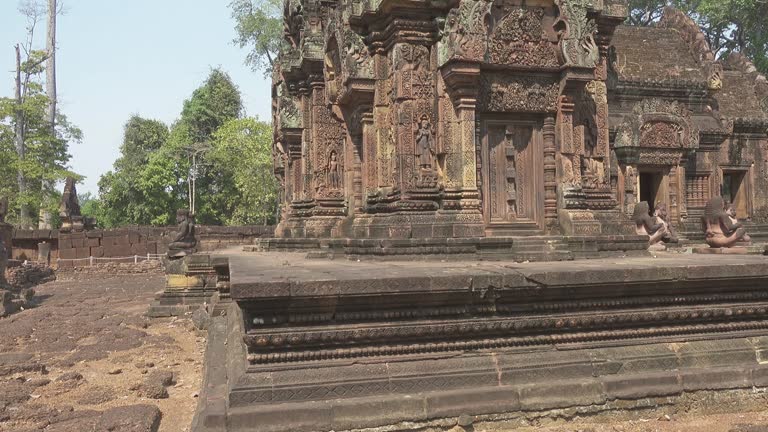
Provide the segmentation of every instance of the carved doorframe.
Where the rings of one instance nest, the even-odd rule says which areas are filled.
[[[535,230],[544,230],[544,208],[545,192],[543,116],[526,114],[489,113],[480,115],[479,126],[480,159],[478,163],[482,184],[481,190],[483,215],[487,229],[500,228]],[[490,153],[489,126],[516,127],[530,127],[532,132],[528,145],[532,151],[530,165],[520,170],[525,178],[520,179],[521,173],[517,177],[516,182],[521,182],[528,191],[523,198],[530,201],[533,215],[529,218],[500,222],[491,220],[491,166]]]
[[[741,220],[751,220],[754,213],[753,192],[753,174],[754,170],[752,166],[734,165],[722,165],[718,167],[719,174],[718,179],[718,183],[713,191],[716,191],[715,195],[722,195],[722,189],[724,185],[724,180],[726,176],[735,174],[740,175],[742,179],[742,183],[739,191],[741,196],[738,200],[743,200],[741,208],[737,208],[738,218]]]

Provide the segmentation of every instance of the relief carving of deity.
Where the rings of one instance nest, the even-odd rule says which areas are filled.
[[[433,169],[433,157],[435,153],[434,138],[434,134],[432,130],[431,125],[427,117],[423,116],[420,122],[419,128],[416,134],[416,149],[419,165],[423,169]]]
[[[340,168],[337,153],[334,151],[331,152],[326,172],[326,183],[329,189],[333,190],[337,190],[341,189],[341,181]]]

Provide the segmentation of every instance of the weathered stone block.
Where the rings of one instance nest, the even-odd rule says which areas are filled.
[[[63,249],[59,249],[59,257],[63,260],[77,259],[77,250],[73,248],[67,248]]]
[[[596,380],[585,379],[576,381],[566,382],[543,383],[525,386],[520,389],[520,401],[521,409],[526,410],[542,410],[560,408],[565,408],[605,403],[606,397],[602,385]]]
[[[127,234],[123,234],[112,237],[113,245],[118,246],[129,246],[131,243],[129,239],[129,235]]]
[[[761,365],[754,367],[751,372],[751,377],[753,385],[757,387],[768,387],[768,364],[761,364]]]
[[[332,406],[326,402],[311,402],[309,403],[269,405],[258,407],[251,407],[235,408],[230,410],[228,426],[232,430],[250,430],[262,432],[283,432],[287,431],[304,432],[312,432],[320,430],[332,430]]]
[[[426,404],[426,418],[438,418],[456,416],[458,412],[473,415],[514,412],[520,410],[520,401],[519,392],[517,387],[504,386],[498,387],[466,389],[429,394],[425,396]]]
[[[625,375],[615,375],[602,378],[605,388],[606,394],[609,399],[623,399],[627,400],[644,398],[649,397],[656,397],[676,395],[682,393],[683,388],[678,381],[677,372],[673,372],[652,373]]]
[[[130,244],[136,244],[141,242],[142,238],[138,232],[134,230],[132,230],[128,232],[128,240]]]
[[[58,242],[59,250],[63,250],[72,248],[72,243],[71,239],[67,238],[64,238],[63,236],[59,238],[59,244]]]
[[[369,428],[397,423],[399,419],[407,418],[413,421],[424,420],[426,417],[424,403],[419,396],[390,396],[386,397],[353,399],[349,400],[337,400],[332,403],[331,423],[334,430],[347,430]]]
[[[201,288],[205,287],[205,281],[203,277],[199,276],[191,276],[175,274],[167,274],[166,277],[166,289],[173,290],[179,290],[195,288]]]
[[[752,387],[751,369],[747,368],[713,368],[709,369],[685,370],[680,372],[681,379],[683,388],[687,391],[716,390],[744,388]]]

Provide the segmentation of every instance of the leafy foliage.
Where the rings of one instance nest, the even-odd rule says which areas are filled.
[[[196,211],[198,223],[218,225],[273,222],[276,203],[276,187],[271,164],[271,125],[252,118],[242,118],[242,103],[239,91],[227,74],[219,70],[213,70],[207,80],[184,103],[180,118],[169,130],[163,123],[134,116],[126,124],[120,158],[115,162],[114,170],[104,175],[99,181],[100,199],[96,211],[100,225],[107,227],[130,225],[167,225],[173,223],[176,209],[188,206],[193,152],[198,163],[195,171],[196,185]]]
[[[276,222],[277,195],[278,185],[273,173],[271,150],[272,134],[271,125],[253,118],[244,118],[230,121],[221,127],[216,133],[214,140],[215,145],[210,155],[211,164],[218,168],[221,175],[233,189],[223,204],[226,211],[222,218],[225,223],[231,225],[266,224]]]
[[[628,23],[634,25],[651,25],[658,21],[665,6],[672,6],[682,10],[692,17],[702,29],[713,51],[719,58],[723,58],[732,52],[740,52],[752,60],[761,72],[768,73],[768,22],[765,18],[768,14],[768,3],[764,0],[631,0]]]
[[[164,224],[170,221],[166,218],[157,218],[158,213],[170,213],[166,205],[171,205],[172,200],[165,187],[154,182],[141,181],[145,177],[150,160],[167,142],[169,134],[168,127],[161,121],[146,119],[133,115],[125,125],[123,142],[121,146],[121,157],[114,163],[114,170],[103,175],[99,182],[100,201],[97,207],[97,220],[100,225],[107,227],[126,225],[137,225]]]
[[[201,87],[195,90],[191,98],[185,101],[178,125],[185,127],[188,134],[186,138],[192,143],[199,143],[209,141],[215,131],[226,122],[240,116],[242,111],[242,102],[239,90],[234,84],[228,74],[218,69],[214,69]]]
[[[24,95],[20,104],[15,98],[0,97],[0,196],[9,196],[9,222],[16,224],[30,225],[31,220],[19,221],[21,206],[31,210],[30,217],[36,221],[41,205],[45,204],[47,210],[53,213],[57,212],[59,193],[50,187],[68,176],[79,177],[67,167],[71,156],[68,152],[69,142],[81,142],[82,132],[68,121],[65,115],[58,113],[55,131],[51,130],[46,111],[49,101],[43,90],[42,78],[44,74],[43,61],[45,53],[38,51],[33,51],[22,65],[22,73],[29,78],[24,87]],[[24,134],[24,158],[20,157],[15,145],[15,130],[20,119]],[[26,179],[27,191],[20,193],[17,178],[19,171]]]
[[[282,19],[282,0],[233,0],[229,5],[236,23],[235,28],[238,36],[234,41],[242,48],[250,48],[246,58],[246,64],[250,65],[254,71],[261,69],[266,77],[270,74],[281,44],[283,28]]]

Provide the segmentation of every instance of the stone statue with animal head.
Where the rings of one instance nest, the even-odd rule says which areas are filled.
[[[733,220],[726,210],[725,202],[721,196],[715,196],[707,203],[702,221],[702,228],[705,233],[705,241],[710,247],[717,248],[730,248],[749,241],[749,237],[741,222]]]
[[[649,205],[647,201],[642,201],[636,205],[634,211],[632,219],[635,224],[636,233],[639,235],[649,235],[649,246],[654,246],[661,242],[665,236],[669,236],[668,228],[664,222],[656,217],[651,217]]]

